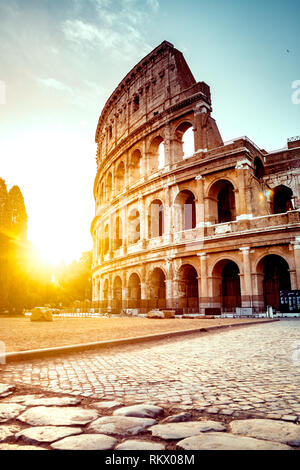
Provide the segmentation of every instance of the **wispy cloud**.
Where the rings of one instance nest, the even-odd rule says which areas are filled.
[[[46,87],[55,89],[56,90],[62,92],[73,93],[73,92],[72,88],[66,85],[60,81],[53,78],[42,78],[38,77],[37,80],[40,84]]]
[[[137,0],[98,0],[94,3],[95,7],[95,16],[93,19],[80,17],[66,19],[62,25],[62,30],[66,39],[75,47],[82,50],[91,49],[96,49],[111,54],[113,58],[124,61],[131,61],[150,51],[152,47],[146,42],[144,34],[144,28],[152,15],[158,11],[159,5],[158,0],[146,0],[146,2],[141,2]]]

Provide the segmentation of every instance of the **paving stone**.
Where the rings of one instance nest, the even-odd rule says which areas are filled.
[[[163,420],[162,419],[161,424],[167,423],[184,422],[189,420],[192,418],[192,414],[187,412],[183,412],[178,414],[169,416]]]
[[[292,423],[285,422],[266,419],[249,419],[247,420],[235,420],[230,423],[230,428],[232,433],[266,440],[279,442],[293,446],[300,446],[300,426]]]
[[[82,435],[68,437],[51,444],[51,448],[58,450],[110,450],[116,445],[118,441],[113,437],[101,434],[80,434]]]
[[[61,439],[65,437],[73,435],[82,433],[82,429],[73,427],[53,426],[38,426],[24,429],[16,434],[17,439],[21,438],[28,442],[41,442],[39,443],[48,442],[53,442]]]
[[[221,432],[219,433],[209,432],[187,438],[178,442],[177,446],[185,450],[291,450],[292,447],[280,443],[261,440],[248,437],[243,437]]]
[[[38,398],[39,398],[43,395],[34,395],[30,394],[28,395],[15,395],[5,400],[5,402],[14,403],[23,403],[28,400]]]
[[[297,420],[297,415],[283,415],[281,418],[283,421],[296,422]]]
[[[226,430],[225,426],[218,422],[210,421],[191,421],[187,422],[171,423],[164,424],[160,424],[152,426],[149,430],[151,431],[153,436],[159,437],[165,439],[183,439],[183,438],[199,434],[200,432],[215,431],[224,431]]]
[[[8,421],[15,418],[19,416],[21,412],[25,410],[25,407],[21,405],[12,403],[0,403],[0,423]]]
[[[156,422],[154,419],[146,418],[131,417],[119,416],[106,416],[98,419],[89,425],[88,430],[101,433],[124,435],[130,434],[131,435],[135,435],[152,425]]]
[[[0,397],[5,397],[7,393],[11,393],[15,390],[15,386],[6,384],[4,383],[0,383]]]
[[[0,442],[4,441],[6,438],[14,436],[19,430],[20,432],[20,427],[15,425],[0,425]]]
[[[73,425],[85,425],[98,417],[98,414],[96,410],[86,409],[78,407],[47,407],[42,406],[38,407],[33,407],[21,414],[18,419],[33,426],[52,426],[60,425],[64,426]]]
[[[92,403],[92,406],[98,409],[111,409],[116,407],[124,405],[120,402],[116,401],[103,401],[101,402],[96,402]]]
[[[81,400],[77,398],[71,397],[47,397],[43,398],[31,398],[27,399],[22,403],[26,406],[58,406],[58,407],[62,406],[66,406],[75,405],[79,404]]]
[[[45,449],[37,446],[31,445],[20,445],[16,444],[2,443],[4,444],[0,444],[0,450],[16,451],[17,450],[23,451],[24,450],[47,450]]]
[[[155,442],[136,440],[127,440],[115,447],[115,450],[165,450],[165,445],[161,444],[162,443]]]
[[[113,414],[115,416],[127,416],[131,417],[150,418],[154,418],[158,415],[163,411],[163,408],[154,405],[148,404],[139,404],[141,405],[136,405],[125,407],[119,409],[114,411]]]

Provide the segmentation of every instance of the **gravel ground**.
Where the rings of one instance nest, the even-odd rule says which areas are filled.
[[[52,322],[31,322],[29,318],[0,318],[0,340],[5,343],[6,352],[20,351],[61,346],[116,339],[132,337],[198,328],[204,328],[212,326],[247,323],[252,320],[246,319],[166,319],[126,318],[57,318]]]

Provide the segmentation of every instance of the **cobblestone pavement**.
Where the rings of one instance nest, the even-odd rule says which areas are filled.
[[[245,327],[200,335],[187,336],[148,343],[60,356],[52,358],[0,365],[0,382],[37,386],[49,391],[100,399],[120,401],[125,404],[146,402],[163,406],[173,405],[185,409],[194,408],[213,414],[232,415],[239,411],[255,415],[295,422],[300,419],[300,320],[284,320],[279,322]]]

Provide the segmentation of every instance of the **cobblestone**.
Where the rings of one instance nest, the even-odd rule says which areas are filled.
[[[145,402],[161,406],[174,404],[178,406],[200,408],[216,408],[220,413],[221,409],[250,411],[261,415],[274,414],[300,417],[300,401],[298,395],[300,380],[300,361],[293,361],[294,346],[300,337],[300,320],[284,320],[279,322],[227,330],[212,334],[175,338],[147,343],[119,347],[111,349],[86,352],[0,365],[0,381],[10,384],[21,384],[40,387],[48,391],[105,400],[119,401],[127,405]],[[1,402],[9,399],[4,397]]]

